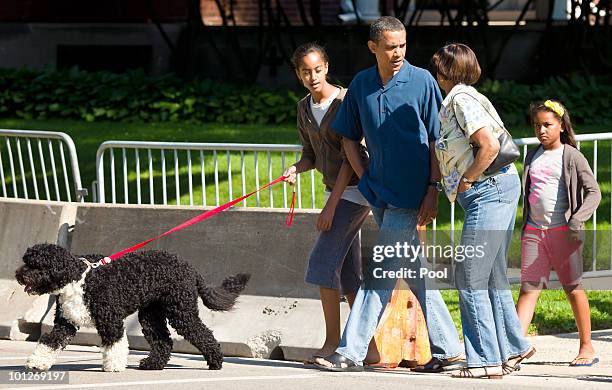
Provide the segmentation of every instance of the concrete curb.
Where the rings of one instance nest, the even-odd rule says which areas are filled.
[[[322,345],[324,338],[324,326],[319,300],[296,298],[276,298],[244,295],[240,297],[236,308],[229,312],[213,312],[206,308],[199,302],[200,316],[205,325],[210,328],[221,345],[226,356],[282,359],[300,361],[305,360]],[[124,321],[131,349],[148,350],[149,346],[142,334],[136,312]],[[71,343],[75,345],[100,345],[100,338],[94,328],[81,328]],[[195,348],[170,328],[174,344],[173,352],[200,354]],[[39,325],[42,334],[49,332],[53,326],[54,310],[54,306],[40,323],[27,322],[29,327],[34,328]],[[39,299],[33,306],[38,313],[47,308],[43,299]],[[344,321],[348,313],[348,305],[343,303],[341,313]]]

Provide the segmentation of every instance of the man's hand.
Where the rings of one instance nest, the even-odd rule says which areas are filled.
[[[297,170],[295,166],[296,165],[293,165],[288,168],[287,168],[283,174],[286,178],[283,180],[291,184],[295,184],[297,176],[296,172]]]
[[[418,219],[418,225],[425,225],[433,221],[437,217],[438,209],[438,192],[432,186],[428,186],[427,192],[423,200],[417,217]]]
[[[332,207],[327,204],[326,205],[321,212],[318,218],[316,227],[318,231],[329,231],[331,228],[335,212],[335,207]]]

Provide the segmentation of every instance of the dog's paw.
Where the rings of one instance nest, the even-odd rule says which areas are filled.
[[[39,371],[48,371],[52,367],[56,360],[59,351],[56,350],[44,344],[41,343],[36,346],[35,352],[27,359],[25,366],[27,369]]]
[[[53,363],[44,363],[33,361],[32,362],[29,358],[25,365],[25,368],[29,370],[36,371],[47,371],[52,367]]]
[[[126,365],[124,364],[118,364],[115,362],[104,362],[103,365],[103,371],[108,372],[121,372],[126,370]]]
[[[222,362],[208,362],[208,369],[211,370],[221,370],[222,368]]]
[[[163,369],[165,365],[163,362],[157,361],[154,360],[149,357],[140,360],[139,365],[139,369],[144,370],[163,370]]]
[[[103,353],[103,371],[108,372],[121,372],[126,370],[127,365],[127,361],[128,353],[122,354]]]
[[[127,336],[124,331],[123,337],[117,342],[107,346],[104,345],[100,347],[102,354],[103,371],[108,372],[118,372],[125,371],[127,366],[129,351]]]

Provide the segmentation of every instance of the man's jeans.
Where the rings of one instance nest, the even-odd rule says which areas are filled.
[[[456,263],[455,280],[459,293],[459,299],[467,362],[468,367],[498,366],[510,358],[526,352],[530,347],[521,329],[507,277],[507,253],[513,230],[517,205],[520,194],[520,182],[517,174],[500,174],[473,185],[464,193],[458,194],[457,200],[465,211],[465,217],[462,234],[461,244],[465,246],[480,246],[484,249],[480,256],[466,257],[464,261]]]
[[[368,346],[375,333],[378,323],[391,296],[395,285],[395,281],[390,281],[382,288],[372,289],[368,287],[366,272],[371,274],[374,264],[370,263],[369,270],[364,272],[364,278],[366,282],[358,291],[338,348],[336,352],[356,362],[361,362],[366,358]],[[426,290],[424,280],[415,280],[408,277],[406,280],[417,298],[424,313],[428,329],[432,355],[440,359],[455,357],[462,353],[457,333],[451,317],[439,291],[435,290]],[[418,238],[416,230],[417,217],[418,211],[413,209],[406,209],[389,206],[388,208],[372,208],[375,219],[380,228],[376,245],[389,246],[395,246],[399,239],[410,244],[418,245]],[[423,259],[418,258],[413,262],[408,261],[404,264],[407,268],[419,270],[422,262],[425,267]]]

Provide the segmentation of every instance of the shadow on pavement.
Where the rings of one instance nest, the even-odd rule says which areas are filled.
[[[602,330],[598,331],[593,331],[591,336],[593,341],[612,341],[612,330]],[[557,337],[563,339],[574,339],[579,340],[579,337],[577,333],[567,333],[563,334],[554,335],[552,336]]]
[[[578,379],[576,380],[595,382],[610,383],[612,383],[612,376],[600,375],[595,375],[591,376],[583,376],[575,378]]]

